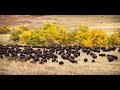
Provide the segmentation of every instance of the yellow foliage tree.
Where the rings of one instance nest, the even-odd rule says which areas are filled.
[[[79,25],[76,29],[76,31],[87,32],[89,30],[88,26],[83,25]]]
[[[21,34],[25,31],[29,31],[29,28],[27,26],[23,25],[19,26],[18,26],[16,30],[17,33]]]
[[[33,33],[28,37],[27,42],[27,44],[38,46],[43,45],[45,45],[46,39],[40,35],[38,34],[40,33]]]
[[[72,45],[76,42],[75,37],[75,33],[73,32],[69,32],[66,38],[65,39],[65,45]]]
[[[76,33],[75,38],[78,44],[83,45],[88,47],[99,46],[107,46],[108,44],[108,36],[105,31],[97,29],[91,29],[86,26],[82,26],[80,25],[76,31]]]
[[[22,44],[25,44],[26,43],[28,38],[29,38],[32,33],[31,31],[24,31],[20,36],[20,41],[18,41]]]
[[[118,33],[114,35],[112,35],[109,39],[108,36],[105,31],[97,29],[93,29],[89,28],[88,27],[83,25],[79,25],[75,30],[75,31],[68,32],[67,28],[64,26],[52,23],[47,23],[40,29],[29,29],[28,27],[24,26],[19,26],[17,30],[18,30],[18,31],[21,35],[20,34],[20,38],[19,42],[23,44],[27,44],[28,43],[34,45],[51,45],[56,43],[64,45],[73,45],[76,41],[76,44],[83,45],[87,47],[102,46],[107,46],[108,44],[108,38],[110,42],[111,43],[116,43],[115,40],[116,38],[117,40],[117,44],[120,43],[120,33]]]
[[[91,39],[87,39],[83,41],[82,44],[86,47],[93,47],[93,43]]]
[[[108,36],[106,32],[102,30],[94,29],[93,28],[90,32],[90,36],[89,36],[92,41],[94,47],[95,46],[108,46]]]
[[[87,42],[83,40],[86,40],[88,36],[86,35],[89,30],[89,28],[88,27],[83,25],[79,25],[75,30],[75,38],[77,43],[81,45],[82,44],[84,43],[82,42]]]
[[[59,43],[64,45],[67,44],[68,33],[67,28],[61,25],[60,27],[59,25],[59,35],[60,39],[59,37]]]
[[[56,24],[50,23],[46,23],[48,24],[45,24],[43,28],[40,30],[39,34],[46,38],[47,42],[47,44],[50,44],[59,43],[60,38],[60,34],[58,30],[58,25]]]
[[[119,33],[115,33],[111,35],[110,34],[109,41],[109,45],[120,45],[120,34]]]

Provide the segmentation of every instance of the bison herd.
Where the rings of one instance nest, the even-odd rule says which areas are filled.
[[[64,63],[64,61],[58,61],[58,56],[60,56],[63,60],[67,60],[71,62],[72,63],[78,63],[76,59],[77,58],[81,56],[81,52],[86,53],[86,55],[90,55],[93,58],[91,62],[94,63],[95,63],[96,59],[98,58],[96,54],[94,53],[98,53],[99,55],[99,57],[106,57],[109,62],[111,62],[115,60],[118,60],[118,57],[115,55],[109,55],[108,53],[108,55],[101,53],[101,51],[106,52],[114,51],[118,48],[116,47],[107,47],[109,48],[103,47],[95,47],[93,48],[81,46],[76,45],[72,46],[65,46],[54,44],[56,45],[46,46],[38,46],[22,45],[0,45],[0,56],[1,60],[5,58],[8,58],[12,60],[23,61],[30,61],[30,63],[36,63],[38,62],[39,64],[43,64],[48,62],[48,60],[51,60],[53,64],[54,63],[59,63],[59,65],[63,65]],[[88,62],[88,58],[84,58],[84,62]],[[118,53],[120,53],[120,47],[118,50]]]

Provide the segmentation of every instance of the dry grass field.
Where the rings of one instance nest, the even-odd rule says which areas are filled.
[[[68,61],[63,60],[59,55],[58,60],[59,61],[64,61],[64,64],[62,65],[57,64],[59,63],[52,63],[52,61],[51,60],[46,63],[42,65],[38,63],[34,64],[30,63],[30,61],[24,62],[16,61],[12,61],[8,59],[4,59],[0,60],[0,74],[7,75],[120,75],[120,53],[117,52],[117,48],[116,51],[107,52],[106,54],[110,54],[117,55],[119,59],[117,61],[109,62],[108,61],[106,57],[99,57],[97,58],[95,63],[93,63],[91,62],[92,58],[91,56],[87,55],[81,51],[81,56],[76,59],[79,62],[76,64],[71,63]],[[83,60],[85,57],[89,59],[89,61],[85,63]],[[96,55],[98,56],[97,52]],[[106,52],[101,52],[104,53]]]
[[[3,44],[10,44],[9,37],[10,39],[10,34],[0,34],[0,43]]]
[[[82,62],[82,61],[77,64],[72,64],[66,61],[64,65],[62,66],[61,66],[57,63],[52,63],[50,62],[46,64],[42,65],[37,63],[38,64],[32,64],[28,62],[17,62],[13,61],[3,60],[4,61],[0,61],[0,74],[3,75],[120,75],[120,60],[118,63],[118,61],[110,63],[106,62],[104,63],[100,62],[102,63],[89,63],[91,62],[86,63]]]
[[[116,51],[108,52],[105,54],[110,54],[117,55],[119,59],[117,61],[109,62],[108,62],[106,57],[98,57],[95,63],[92,63],[91,60],[92,58],[81,52],[81,56],[77,58],[78,62],[77,64],[73,64],[68,61],[64,61],[64,65],[60,65],[57,63],[52,63],[51,60],[46,63],[42,65],[38,63],[34,64],[33,64],[28,61],[26,62],[12,61],[6,58],[7,59],[0,59],[0,74],[3,75],[120,75],[120,53],[117,52],[117,49]],[[17,27],[19,25],[23,24],[33,28],[40,28],[44,23],[49,22],[58,23],[67,27],[69,31],[74,30],[74,29],[77,25],[81,24],[86,25],[92,28],[100,28],[106,30],[108,34],[110,34],[114,32],[116,28],[119,28],[120,26],[120,16],[118,15],[47,15],[39,16],[41,15],[36,16],[28,15],[23,16],[21,15],[2,15],[4,16],[0,16],[0,25],[7,24],[13,27]],[[7,35],[3,34],[1,35],[0,36],[0,43],[7,44],[9,43],[9,34]],[[85,63],[83,60],[85,57],[89,59],[89,61]],[[58,59],[59,61],[62,60],[60,57]],[[99,55],[96,52],[97,56]]]

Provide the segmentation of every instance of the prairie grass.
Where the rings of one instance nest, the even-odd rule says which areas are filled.
[[[52,61],[50,60],[46,63],[42,65],[38,63],[34,64],[30,63],[30,61],[24,62],[17,61],[17,62],[6,59],[1,59],[0,62],[0,74],[9,75],[120,75],[120,57],[119,53],[115,52],[108,52],[105,54],[111,54],[116,55],[118,56],[118,60],[117,61],[109,62],[108,61],[106,57],[99,57],[97,58],[95,63],[92,63],[91,60],[92,60],[91,56],[89,56],[83,53],[81,53],[81,56],[76,59],[79,62],[76,64],[71,63],[68,61],[64,60],[64,64],[62,65],[57,64],[59,63],[52,63]],[[83,60],[84,58],[88,58],[89,61],[85,63]],[[58,60],[59,61],[63,61],[59,55]],[[96,54],[97,56],[99,55],[97,54]]]
[[[105,54],[111,54],[119,56],[119,60],[117,61],[112,62],[108,62],[106,58],[100,57],[99,56],[95,63],[91,63],[92,58],[83,53],[81,53],[81,55],[78,59],[77,57],[78,64],[73,64],[68,61],[64,61],[64,65],[60,65],[57,63],[53,63],[50,61],[47,63],[43,65],[36,63],[38,64],[33,64],[28,61],[29,62],[19,62],[11,61],[7,59],[0,59],[0,74],[3,75],[120,75],[120,53],[112,52],[105,52]],[[92,28],[104,29],[108,34],[112,34],[116,29],[117,28],[119,28],[120,24],[120,16],[118,15],[45,15],[41,16],[23,15],[25,16],[19,15],[2,15],[0,18],[0,25],[7,24],[13,27],[16,27],[22,24],[23,26],[23,24],[33,28],[39,28],[43,26],[46,22],[58,23],[67,27],[68,30],[71,31],[73,30],[80,24],[86,25]],[[9,44],[9,34],[0,34],[0,43],[5,44]],[[82,62],[85,57],[89,59],[90,60],[86,63]],[[61,59],[59,56],[58,60],[61,61]],[[104,53],[103,51],[102,53]],[[97,55],[98,57],[98,54]]]

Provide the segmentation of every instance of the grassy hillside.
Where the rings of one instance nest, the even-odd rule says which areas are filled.
[[[93,28],[101,28],[107,31],[111,34],[114,30],[115,29],[119,27],[120,27],[120,16],[118,15],[42,15],[44,16],[39,15],[35,16],[37,15],[2,15],[4,16],[0,16],[0,25],[7,24],[11,26],[15,27],[22,24],[28,25],[30,27],[39,28],[43,26],[45,24],[43,23],[49,22],[58,23],[67,27],[69,31],[70,30],[73,30],[77,25],[82,24],[86,25]]]

